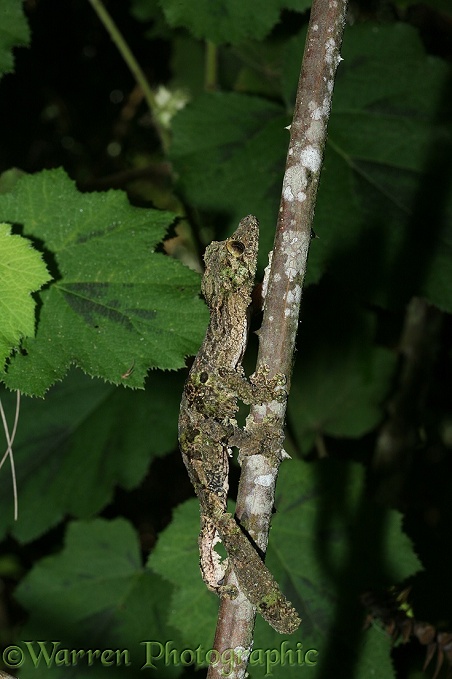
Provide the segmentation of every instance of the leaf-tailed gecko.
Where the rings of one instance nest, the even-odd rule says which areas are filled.
[[[248,312],[257,264],[259,229],[258,219],[251,215],[242,219],[233,235],[225,241],[210,243],[205,252],[205,271],[202,281],[202,291],[210,310],[210,320],[204,341],[194,361],[184,388],[179,417],[179,440],[183,459],[199,500],[201,509],[200,562],[203,578],[210,589],[220,594],[234,597],[238,593],[221,586],[227,565],[215,550],[215,544],[221,540],[227,552],[241,590],[268,623],[280,633],[291,633],[298,627],[300,620],[294,608],[281,592],[278,585],[250,541],[232,515],[226,511],[229,461],[231,441],[238,429],[235,418],[238,398],[248,404],[263,402],[275,389],[270,383],[266,386],[246,379],[241,363],[247,342],[248,330]]]

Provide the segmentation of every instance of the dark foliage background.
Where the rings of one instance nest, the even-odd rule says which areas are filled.
[[[185,374],[184,357],[196,353],[208,318],[198,296],[199,278],[176,264],[170,256],[200,271],[204,246],[213,238],[222,238],[244,214],[256,213],[262,224],[261,273],[272,242],[287,147],[285,127],[290,121],[309,10],[308,3],[272,1],[248,11],[246,3],[233,3],[218,20],[207,3],[183,9],[174,1],[115,0],[105,3],[155,91],[170,99],[151,113],[116,47],[86,0],[28,0],[23,7],[32,34],[29,48],[16,48],[14,70],[0,82],[0,169],[4,173],[0,186],[0,220],[14,224],[13,232],[31,238],[55,281],[37,293],[37,338],[24,338],[3,376],[6,387],[46,398],[23,397],[15,451],[19,483],[20,521],[13,523],[11,482],[6,465],[0,472],[1,535],[0,643],[4,649],[28,639],[58,639],[67,648],[130,648],[134,660],[130,667],[50,665],[54,676],[138,675],[143,662],[143,640],[173,641],[176,648],[211,646],[216,607],[197,572],[197,508],[176,445],[177,410]],[[452,662],[450,641],[452,604],[450,536],[452,455],[452,277],[452,120],[451,75],[452,15],[448,2],[360,2],[350,7],[316,215],[316,238],[311,248],[287,427],[287,449],[295,460],[282,467],[268,562],[304,617],[299,640],[319,650],[320,663],[314,668],[285,667],[286,674],[396,677],[419,679],[427,649],[444,658],[439,671],[445,676]],[[126,337],[114,317],[105,321],[103,350],[93,351],[100,323],[81,305],[73,318],[76,285],[96,283],[96,270],[122,315],[139,299],[143,322],[134,338]],[[99,244],[72,257],[59,228],[68,238],[99,233]],[[276,648],[281,642],[259,620],[255,648]],[[410,586],[410,624],[401,609],[391,585]],[[359,596],[372,589],[373,628],[362,634],[365,611]],[[195,669],[160,662],[157,676],[191,675]],[[414,634],[416,621],[432,625],[431,646]],[[393,625],[395,637],[409,628],[407,643],[392,648],[386,631]],[[19,677],[42,674],[26,653]],[[169,148],[164,148],[159,126],[169,110]],[[12,392],[5,388],[1,398],[10,420],[14,405]],[[86,287],[86,298],[106,308],[108,299]],[[120,215],[123,223],[116,241],[106,228]],[[103,193],[112,188],[127,192],[130,206],[115,194]],[[8,672],[19,674],[7,655],[2,657]],[[265,671],[258,664],[249,671],[257,677]],[[150,314],[162,319],[156,333]],[[22,3],[5,0],[5,11]],[[252,337],[249,366],[256,346]],[[239,472],[234,466],[232,490]]]

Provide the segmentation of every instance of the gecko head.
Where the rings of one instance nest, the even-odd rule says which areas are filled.
[[[202,284],[202,290],[208,304],[215,301],[231,292],[242,290],[244,294],[249,296],[253,287],[256,268],[258,250],[259,228],[258,220],[251,215],[241,220],[238,227],[231,237],[222,242],[214,241],[208,246],[204,257],[206,266]]]

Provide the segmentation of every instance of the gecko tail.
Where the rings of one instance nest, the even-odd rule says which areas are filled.
[[[291,603],[283,594],[273,576],[265,565],[257,551],[240,528],[231,513],[223,513],[216,523],[218,531],[228,555],[241,590],[264,619],[277,631],[282,634],[291,634],[299,627],[301,620],[297,612]]]

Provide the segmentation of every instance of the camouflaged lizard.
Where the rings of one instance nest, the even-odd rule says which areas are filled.
[[[248,404],[263,402],[269,398],[275,398],[275,385],[268,382],[264,387],[261,380],[247,381],[241,364],[248,337],[248,314],[257,263],[259,228],[258,220],[251,215],[241,220],[234,234],[225,241],[210,243],[205,254],[205,271],[202,281],[202,291],[210,310],[210,322],[202,345],[195,359],[184,388],[179,417],[179,439],[182,456],[200,503],[201,513],[201,531],[199,540],[201,573],[209,589],[233,598],[237,595],[236,589],[222,586],[227,565],[215,550],[215,544],[221,541],[224,545],[241,590],[268,623],[280,633],[291,633],[298,627],[300,620],[296,611],[282,593],[254,547],[231,514],[226,511],[230,447],[233,436],[236,444],[238,427],[235,419],[238,398]]]

